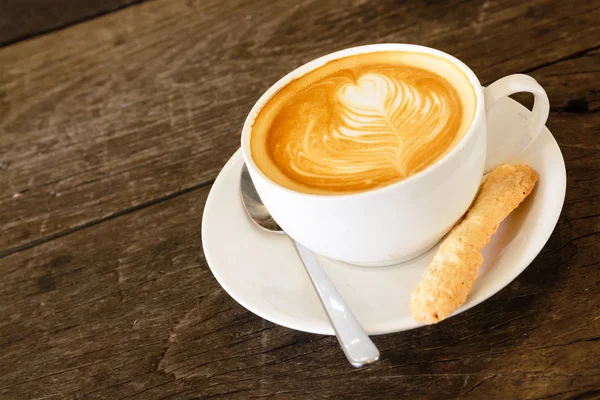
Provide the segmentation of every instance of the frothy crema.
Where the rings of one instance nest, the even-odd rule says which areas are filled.
[[[450,61],[428,54],[390,51],[351,56],[330,62],[289,83],[273,96],[259,113],[252,127],[251,140],[252,157],[263,173],[282,186],[305,193],[334,194],[359,192],[387,185],[402,180],[428,167],[454,147],[467,131],[474,116],[476,101],[474,90],[465,74]]]

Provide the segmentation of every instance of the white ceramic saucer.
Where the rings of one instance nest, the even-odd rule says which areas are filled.
[[[255,226],[246,214],[240,201],[239,188],[240,170],[243,164],[242,153],[238,150],[223,168],[212,188],[205,207],[202,225],[202,237],[205,256],[214,275],[223,288],[240,304],[262,318],[293,329],[322,334],[334,334],[315,292],[291,243],[287,237],[266,232]],[[538,172],[539,180],[535,190],[523,204],[505,220],[491,242],[484,250],[485,261],[466,303],[457,312],[461,312],[487,299],[505,287],[527,267],[542,249],[556,225],[565,198],[566,176],[564,161],[558,145],[549,131],[545,129],[526,151],[510,161],[528,163]],[[433,256],[437,246],[429,252],[410,262],[390,267],[359,267],[319,257],[326,271],[368,334],[383,334],[415,328],[419,326],[411,317],[409,309],[409,296]],[[531,112],[508,97],[493,108],[488,129],[502,130],[507,140],[520,135]]]

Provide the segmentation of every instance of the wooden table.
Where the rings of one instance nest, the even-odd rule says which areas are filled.
[[[0,2],[0,247],[0,399],[57,399],[360,398],[600,399],[600,2],[594,1],[344,1],[90,0],[5,0]],[[548,126],[560,144],[568,169],[567,199],[558,225],[541,254],[513,283],[486,302],[436,326],[373,338],[383,353],[382,361],[359,371],[349,367],[334,338],[296,332],[268,322],[243,309],[222,290],[209,271],[201,247],[200,225],[205,199],[219,170],[238,147],[243,119],[259,96],[282,75],[317,56],[350,46],[378,42],[410,42],[436,47],[459,57],[472,67],[485,85],[508,73],[529,73],[546,88],[552,105]]]

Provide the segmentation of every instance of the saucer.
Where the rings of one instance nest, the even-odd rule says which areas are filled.
[[[239,194],[240,171],[244,162],[239,149],[221,171],[208,196],[202,223],[202,239],[205,256],[213,275],[229,295],[248,310],[269,321],[292,329],[321,334],[334,335],[333,330],[314,289],[289,238],[285,236],[267,232],[256,226],[245,213]],[[546,127],[535,141],[523,152],[508,163],[525,163],[533,167],[539,175],[539,180],[532,194],[506,219],[483,252],[484,262],[466,302],[454,315],[464,311],[487,299],[509,284],[533,261],[549,238],[556,224],[564,202],[566,185],[565,165],[559,147]],[[421,326],[412,319],[409,307],[409,296],[436,252],[436,247],[414,260],[390,267],[360,267],[317,256],[329,276],[367,333],[372,335],[403,331]],[[530,111],[512,99],[507,98],[498,102],[489,114],[488,131],[501,130],[508,140],[517,138],[525,128]]]

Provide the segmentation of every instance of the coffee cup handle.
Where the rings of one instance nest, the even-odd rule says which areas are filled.
[[[494,82],[484,89],[484,98],[487,118],[489,119],[491,110],[496,103],[501,99],[515,93],[524,92],[528,92],[534,94],[534,104],[532,110],[525,123],[526,128],[523,132],[522,137],[515,141],[491,137],[491,135],[496,135],[505,134],[502,129],[495,129],[493,134],[488,129],[488,147],[486,159],[485,170],[487,172],[499,165],[508,161],[511,157],[516,155],[525,149],[542,131],[548,118],[550,106],[548,97],[545,91],[542,87],[535,79],[530,76],[522,74],[514,74],[502,78]],[[493,146],[489,145],[493,142]]]

